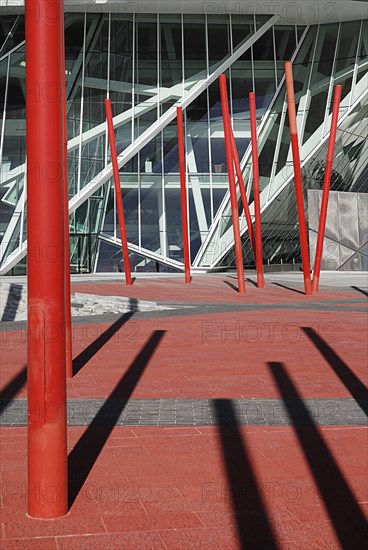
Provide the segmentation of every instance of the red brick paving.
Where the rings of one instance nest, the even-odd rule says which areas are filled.
[[[176,278],[166,278],[150,280],[136,279],[131,287],[122,282],[117,281],[97,284],[88,284],[82,283],[72,284],[72,293],[76,292],[109,296],[125,296],[144,300],[209,302],[228,303],[245,303],[256,304],[260,303],[275,304],[307,301],[307,303],[331,299],[347,299],[347,292],[321,289],[317,295],[309,296],[304,296],[303,281],[296,287],[284,288],[268,282],[263,290],[257,289],[251,282],[246,282],[246,294],[240,296],[237,291],[237,279],[225,276],[221,277],[207,277],[193,278],[193,282],[189,286]],[[348,294],[353,298],[360,298],[363,296],[354,291]]]
[[[135,321],[134,317],[99,351],[89,361],[68,384],[68,394],[69,398],[88,397],[107,397],[151,335],[154,330],[166,330],[165,335],[133,393],[132,398],[213,397],[280,397],[266,363],[270,361],[282,361],[304,397],[349,397],[349,392],[332,370],[330,366],[300,327],[312,327],[347,364],[363,383],[367,384],[366,321],[366,312],[325,312],[285,310],[272,310],[175,317]],[[1,380],[3,387],[15,376],[26,363],[26,352],[23,334],[19,332],[5,332],[2,356]],[[89,323],[73,327],[73,350],[75,357],[109,327],[112,323]],[[18,393],[18,397],[25,397],[26,391],[24,386]],[[223,354],[226,347],[226,362]]]
[[[15,451],[7,446],[14,434],[25,439],[26,428],[3,428],[1,433],[2,453],[1,459],[3,540],[1,548],[51,548],[55,542],[58,548],[120,548],[150,548],[238,548],[236,523],[232,509],[231,492],[224,468],[220,438],[216,427],[180,431],[176,428],[136,427],[132,430],[116,427],[67,517],[55,520],[33,520],[26,517],[25,491],[26,475],[26,450]],[[291,427],[274,427],[268,428],[240,427],[241,436],[249,451],[251,463],[272,525],[282,548],[298,548],[339,547],[325,507]],[[367,499],[367,480],[364,460],[367,450],[365,429],[360,428],[320,428],[320,433],[349,483],[356,499],[363,506]],[[82,428],[69,428],[70,448],[83,432]],[[45,546],[36,546],[35,537],[44,537],[37,541]]]
[[[43,521],[26,517],[26,428],[1,428],[0,438],[1,508],[1,549],[134,549],[240,549],[241,543],[219,429],[215,427],[115,427],[66,518]],[[362,312],[348,312],[293,309],[218,313],[187,317],[168,317],[135,321],[133,317],[68,383],[68,397],[106,397],[127,370],[154,330],[166,330],[165,335],[132,394],[132,398],[165,397],[281,397],[265,363],[281,361],[303,397],[352,397],[348,390],[300,327],[311,325],[363,383],[367,385],[366,310],[360,305]],[[340,548],[335,530],[293,429],[289,426],[257,427],[241,426],[239,432],[279,547],[284,549]],[[158,283],[140,280],[130,289],[118,284],[76,285],[76,291],[102,294],[129,295],[143,299],[245,303],[289,303],[315,300],[273,285],[262,292],[249,283],[246,297],[241,297],[219,279],[203,278],[189,287],[170,279]],[[367,434],[364,428],[338,426],[318,429],[361,509],[367,511]],[[26,361],[24,332],[14,331],[2,334],[1,382],[3,387],[20,372]],[[74,326],[73,349],[75,357],[111,325],[88,323]],[[257,536],[262,542],[262,533],[257,531],[261,514],[248,499],[248,487],[239,487],[247,514],[254,519],[254,532],[249,532],[249,548],[256,548]],[[326,301],[342,299],[354,307],[355,293],[324,291],[317,297]],[[68,428],[69,451],[77,442],[86,428]],[[308,444],[313,448],[316,442],[305,427]],[[349,518],[349,503],[341,503],[342,510]],[[25,397],[25,386],[16,396]]]

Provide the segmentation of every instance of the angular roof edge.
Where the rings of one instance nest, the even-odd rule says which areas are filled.
[[[336,22],[368,18],[368,4],[366,0],[315,0],[220,0],[133,0],[65,0],[65,10],[69,12],[116,13],[184,13],[216,15],[248,15],[252,14],[265,15],[279,15],[280,19],[277,24],[324,24]],[[24,0],[0,0],[0,13],[22,13],[24,9]]]

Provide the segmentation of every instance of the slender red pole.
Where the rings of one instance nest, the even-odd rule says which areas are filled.
[[[254,204],[256,236],[255,234],[256,246],[256,252],[255,256],[256,260],[257,280],[257,288],[264,288],[263,256],[262,245],[261,211],[260,204],[260,193],[259,170],[258,149],[257,130],[256,107],[256,97],[254,92],[250,92],[249,95],[250,120],[251,132],[252,154],[253,176]]]
[[[232,147],[233,155],[236,172],[244,211],[247,223],[250,240],[254,255],[256,258],[256,252],[255,245],[254,234],[251,216],[248,202],[245,190],[243,175],[241,169],[238,152],[233,131],[230,124],[230,128]]]
[[[63,104],[61,60],[62,37],[60,20],[63,15],[60,2],[29,0],[25,3],[26,48],[26,102],[27,166],[28,310],[27,346],[28,382],[28,515],[40,518],[53,518],[65,515],[68,509],[67,488],[65,324],[64,211],[64,183]]]
[[[115,136],[113,122],[111,103],[109,99],[105,99],[105,106],[107,122],[112,164],[113,168],[114,182],[116,199],[122,246],[122,252],[124,263],[125,277],[127,285],[132,285],[132,281],[129,255],[125,222],[122,193],[121,188],[117,156]]]
[[[62,48],[61,67],[62,72],[63,108],[63,123],[64,133],[63,137],[64,143],[64,250],[65,256],[64,260],[65,264],[65,340],[66,362],[66,374],[67,378],[73,378],[72,353],[71,309],[71,292],[70,269],[70,253],[69,230],[69,210],[68,179],[68,161],[67,144],[68,140],[67,135],[67,117],[66,88],[65,55],[64,15],[61,19]],[[61,0],[61,12],[64,14],[64,0]]]
[[[292,67],[292,62],[286,62],[285,65],[286,87],[287,95],[290,133],[293,158],[295,186],[298,217],[303,270],[305,293],[307,296],[312,294],[311,288],[310,265],[308,244],[303,193],[301,167],[297,129],[296,112],[293,78]]]
[[[240,294],[245,293],[245,288],[244,271],[241,242],[237,196],[236,191],[234,167],[233,149],[231,139],[231,125],[230,116],[228,108],[228,100],[226,76],[224,75],[220,75],[219,79],[224,130],[226,154],[228,173],[233,227],[236,264],[238,280],[238,291]]]
[[[189,246],[188,215],[187,206],[186,183],[185,155],[184,142],[183,120],[182,107],[178,107],[177,110],[178,145],[179,155],[180,181],[181,208],[182,220],[183,243],[184,253],[185,283],[191,283],[190,267]]]
[[[333,161],[336,139],[338,120],[342,89],[342,85],[336,85],[334,94],[332,116],[330,134],[327,155],[323,189],[320,216],[315,258],[313,279],[312,284],[312,292],[318,292],[324,241],[329,195]]]

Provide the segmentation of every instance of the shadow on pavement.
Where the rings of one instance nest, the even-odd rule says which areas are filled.
[[[365,296],[368,297],[368,292],[356,286],[351,286],[351,288],[359,292]]]
[[[73,360],[73,376],[75,376],[92,358],[115,334],[134,314],[134,311],[131,311],[124,314],[107,329],[94,341],[75,358]]]
[[[15,320],[15,319],[22,293],[22,285],[14,284],[10,284],[9,290],[7,298],[7,302],[2,315],[1,322],[11,322]]]
[[[239,292],[237,286],[228,281],[224,280],[223,283],[230,287],[233,290],[237,293]]]
[[[302,295],[305,295],[305,292],[292,287],[287,286],[283,284],[277,282],[273,282],[272,284],[279,287],[283,288]]]
[[[123,411],[140,378],[154,353],[158,347],[166,331],[154,331],[149,339],[110,394],[69,455],[68,460],[69,498],[69,508],[71,507],[105,445],[119,417]],[[119,406],[115,406],[118,401]],[[110,402],[114,405],[110,407]]]
[[[20,372],[13,377],[3,389],[0,394],[0,414],[6,407],[10,401],[12,401],[17,394],[23,387],[27,381],[27,366],[24,366]]]
[[[368,389],[352,371],[348,366],[325,341],[317,333],[312,327],[302,327],[302,329],[319,351],[328,363],[355,400],[362,410],[368,417]]]
[[[240,548],[245,549],[274,549],[278,548],[275,535],[267,511],[266,506],[258,485],[256,476],[241,433],[232,401],[228,399],[214,399],[213,405],[221,439],[225,467],[230,489],[235,519],[237,526]]]
[[[368,529],[365,517],[341,470],[335,461],[328,447],[314,422],[312,417],[292,380],[289,376],[283,364],[278,362],[270,362],[268,366],[278,387],[294,428],[295,432],[318,488],[328,514],[342,548],[351,550],[363,547],[368,539]],[[291,406],[290,398],[297,400],[298,408]],[[308,423],[308,427],[302,426]],[[303,422],[300,417],[304,417]]]

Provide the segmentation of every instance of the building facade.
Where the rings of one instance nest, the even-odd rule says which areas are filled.
[[[234,266],[233,237],[218,77],[222,72],[227,75],[231,116],[251,211],[253,206],[248,92],[256,91],[258,127],[264,264],[300,263],[300,251],[283,67],[285,60],[293,59],[299,137],[305,197],[309,189],[322,189],[334,85],[339,84],[343,87],[331,188],[338,192],[367,193],[368,158],[368,24],[367,3],[353,0],[341,2],[229,2],[157,1],[107,2],[65,2],[65,25],[70,233],[72,272],[116,271],[122,259],[103,101],[108,96],[112,103],[132,271],[178,271],[183,270],[183,254],[176,116],[177,105],[184,109],[191,263],[194,269],[207,271]],[[24,9],[21,1],[0,0],[0,145],[1,273],[24,273],[26,269],[25,61]],[[239,209],[245,266],[253,266],[252,253],[239,195]],[[367,228],[361,236],[357,269],[367,269],[368,249]],[[337,269],[351,269],[351,263],[342,262]]]

